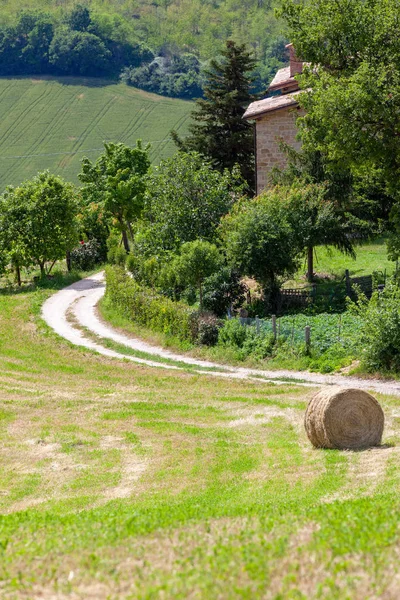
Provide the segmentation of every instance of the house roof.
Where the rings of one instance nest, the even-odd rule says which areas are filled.
[[[281,69],[277,72],[270,85],[268,89],[269,91],[273,91],[278,90],[283,88],[292,87],[298,90],[298,83],[294,77],[290,75],[291,69],[290,65]]]
[[[243,116],[243,118],[248,120],[255,119],[266,113],[297,106],[298,104],[296,97],[301,91],[297,91],[290,94],[282,95],[266,98],[262,100],[251,103]]]

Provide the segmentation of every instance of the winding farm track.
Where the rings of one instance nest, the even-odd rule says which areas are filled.
[[[104,274],[101,272],[71,285],[56,293],[45,302],[42,308],[42,316],[46,323],[59,335],[73,344],[87,348],[105,356],[133,361],[140,364],[167,369],[183,370],[187,364],[197,373],[221,377],[253,380],[286,384],[291,383],[308,387],[327,385],[338,385],[363,389],[400,396],[400,382],[394,381],[366,380],[353,377],[337,375],[325,375],[300,371],[276,370],[260,370],[229,366],[201,360],[171,352],[161,347],[151,345],[139,339],[123,334],[101,321],[97,313],[97,305],[105,291]],[[151,359],[137,357],[107,348],[102,343],[102,339],[107,339],[134,350],[151,355]],[[159,362],[161,358],[181,364],[179,365]]]

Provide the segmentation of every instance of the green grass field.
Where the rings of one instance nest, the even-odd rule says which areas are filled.
[[[0,192],[9,184],[15,185],[34,175],[40,170],[48,169],[71,181],[77,182],[81,159],[85,156],[94,159],[100,154],[104,141],[122,142],[131,145],[139,138],[152,144],[151,159],[156,163],[174,153],[175,147],[169,136],[169,132],[174,129],[185,135],[193,103],[150,94],[121,84],[94,79],[72,78],[0,78],[0,87]]]
[[[320,246],[315,249],[314,270],[320,278],[326,276],[340,279],[344,277],[345,270],[348,269],[351,277],[357,277],[367,275],[371,275],[374,271],[384,273],[391,275],[395,270],[396,266],[395,262],[389,260],[387,256],[387,247],[384,239],[377,239],[370,242],[355,246],[356,257],[355,259],[333,248]],[[285,287],[289,287],[295,283],[305,283],[306,264],[304,263],[297,273],[294,280],[285,283]]]
[[[314,390],[309,388],[221,379],[206,375],[167,371],[105,358],[77,348],[51,334],[39,318],[40,307],[50,290],[27,291],[0,294],[0,597],[10,599],[54,598],[63,599],[248,599],[394,599],[399,597],[399,479],[400,441],[399,398],[379,396],[387,417],[382,448],[356,453],[312,449],[303,430],[303,416],[307,401]]]

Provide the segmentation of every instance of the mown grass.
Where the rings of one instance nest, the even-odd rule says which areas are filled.
[[[121,142],[134,146],[137,139],[152,143],[150,154],[152,161],[156,163],[174,153],[175,147],[169,136],[171,129],[175,129],[183,136],[186,132],[192,103],[151,94],[108,80],[73,78],[26,77],[22,78],[0,78],[0,109],[2,116],[0,124],[0,189],[10,185],[16,185],[46,168],[70,181],[78,182],[77,176],[80,170],[80,162],[84,156],[94,159],[101,153],[104,141]]]
[[[355,246],[356,257],[354,259],[344,254],[333,248],[321,246],[315,248],[314,271],[322,278],[326,276],[338,280],[344,278],[346,269],[349,270],[350,277],[357,277],[370,275],[374,272],[386,273],[389,277],[395,271],[396,263],[388,259],[386,241],[384,238],[379,238],[370,242],[360,244]],[[288,287],[302,283],[306,285],[305,275],[306,271],[305,261],[292,281],[288,281],[284,286]]]
[[[384,442],[393,445],[360,453],[312,450],[303,430],[303,412],[312,390],[294,386],[220,379],[203,374],[160,370],[102,357],[72,346],[52,334],[39,319],[40,306],[51,290],[34,290],[0,296],[0,596],[7,598],[222,598],[330,598],[397,598],[399,594],[398,475],[400,433],[399,398],[380,397],[387,418]]]

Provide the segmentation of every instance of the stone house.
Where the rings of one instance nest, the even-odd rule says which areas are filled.
[[[279,146],[280,139],[297,149],[301,148],[300,143],[296,138],[297,131],[295,122],[300,110],[296,98],[299,93],[299,86],[294,76],[302,72],[303,62],[297,58],[292,43],[285,46],[289,51],[290,62],[288,67],[283,68],[278,71],[268,89],[268,96],[260,101],[253,102],[247,109],[243,118],[255,121],[256,173],[256,183],[257,195],[268,186],[268,175],[273,167],[284,167],[286,163],[286,156]]]

